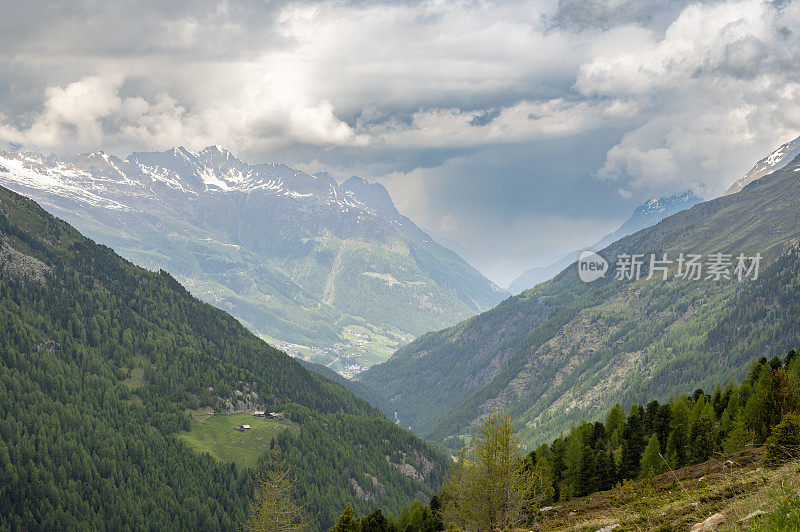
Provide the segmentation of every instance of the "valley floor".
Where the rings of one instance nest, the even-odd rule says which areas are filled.
[[[766,469],[761,466],[762,449],[750,449],[658,476],[651,480],[628,482],[609,491],[592,494],[543,511],[534,530],[559,531],[585,531],[612,530],[619,532],[631,530],[664,531],[689,531],[715,514],[724,515],[724,522],[715,527],[701,528],[699,530],[800,530],[800,463],[794,462],[777,469]]]

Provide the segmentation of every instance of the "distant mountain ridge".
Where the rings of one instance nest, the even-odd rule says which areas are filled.
[[[652,199],[637,207],[631,217],[617,229],[606,235],[597,242],[590,246],[585,250],[599,251],[619,239],[656,224],[665,218],[693,206],[701,201],[691,190],[664,198]],[[578,250],[567,255],[558,261],[547,266],[531,268],[522,274],[512,282],[508,289],[513,294],[517,294],[542,282],[549,280],[577,260],[582,250]]]
[[[725,195],[735,194],[739,192],[746,186],[756,180],[764,176],[779,170],[784,167],[796,158],[800,153],[800,137],[799,137],[781,146],[769,155],[757,163],[745,176],[738,180],[726,191]]]
[[[230,312],[255,331],[289,351],[349,374],[387,358],[396,347],[427,331],[446,326],[495,305],[507,295],[451,251],[441,246],[396,209],[384,187],[353,176],[340,185],[327,174],[311,174],[273,163],[250,165],[220,146],[210,146],[196,153],[182,146],[162,152],[133,153],[124,160],[101,152],[66,157],[48,156],[26,152],[0,152],[0,183],[33,199],[92,238],[111,247],[143,267],[169,270],[196,295]]]

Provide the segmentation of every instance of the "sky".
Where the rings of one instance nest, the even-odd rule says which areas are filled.
[[[101,150],[124,157],[132,151],[223,145],[250,163],[274,161],[307,171],[326,171],[342,180],[354,174],[385,185],[401,211],[503,287],[529,267],[546,264],[618,227],[643,201],[692,189],[703,198],[714,198],[777,146],[800,135],[800,1],[575,0],[410,2],[322,1],[27,1],[2,0],[0,27],[0,143],[60,154]]]

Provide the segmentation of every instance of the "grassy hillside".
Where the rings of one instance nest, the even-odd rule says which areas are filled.
[[[443,475],[443,460],[433,448],[384,418],[376,409],[335,383],[303,368],[299,363],[255,337],[229,315],[194,298],[169,274],[145,271],[118,257],[108,248],[97,245],[21,196],[0,188],[0,476],[0,528],[89,529],[143,527],[157,529],[234,529],[244,520],[252,494],[252,477],[267,459],[262,440],[233,441],[224,433],[228,423],[255,409],[284,411],[293,428],[264,427],[260,438],[274,435],[275,447],[293,449],[292,465],[298,475],[312,462],[318,474],[303,477],[298,489],[323,528],[330,525],[343,500],[353,500],[364,512],[377,503],[397,508],[418,494],[430,494]],[[367,474],[382,486],[381,491],[359,493],[355,486]],[[213,411],[216,415],[195,426],[187,411]],[[386,456],[412,457],[405,461],[416,468],[392,467]],[[329,426],[341,427],[341,433],[330,435]],[[336,456],[337,460],[318,460],[322,454]]]
[[[198,415],[192,415],[192,423],[188,431],[179,433],[179,437],[198,453],[208,453],[222,462],[232,462],[243,468],[256,466],[259,458],[270,450],[270,443],[286,431],[295,435],[299,432],[299,427],[289,422],[255,417],[249,413],[231,414],[207,415],[201,411]],[[245,431],[238,428],[248,424],[251,428]]]
[[[628,483],[613,489],[573,500],[541,512],[537,519],[538,531],[596,531],[605,527],[617,525],[613,530],[622,532],[639,530],[666,531],[684,531],[716,514],[722,514],[726,521],[716,528],[719,532],[749,530],[796,530],[800,522],[800,463],[794,462],[772,470],[761,467],[762,449],[749,449],[744,451],[715,458],[703,463],[660,475],[656,478]]]
[[[550,439],[581,418],[594,419],[616,402],[626,405],[652,398],[664,399],[673,394],[741,376],[749,360],[769,351],[778,353],[794,346],[800,338],[797,249],[793,247],[800,236],[800,180],[797,162],[752,184],[740,193],[697,205],[618,242],[601,252],[613,266],[617,255],[624,253],[665,253],[674,259],[681,253],[763,254],[760,279],[746,282],[671,279],[667,282],[643,278],[637,281],[617,280],[610,275],[593,283],[582,283],[572,267],[551,280],[501,303],[498,307],[443,331],[428,334],[399,350],[387,363],[371,368],[359,378],[384,393],[402,419],[416,430],[437,439],[468,434],[483,415],[506,408],[525,426],[521,436],[529,446]]]

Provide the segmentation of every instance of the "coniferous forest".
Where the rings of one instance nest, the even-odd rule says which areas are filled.
[[[235,529],[246,525],[255,513],[248,510],[263,490],[258,479],[278,461],[286,466],[293,491],[310,528],[346,530],[439,530],[451,524],[464,528],[535,524],[538,508],[607,489],[631,479],[647,478],[750,446],[768,445],[767,459],[777,463],[796,453],[798,401],[800,397],[800,358],[793,349],[783,358],[754,360],[742,382],[675,397],[664,404],[654,401],[626,409],[616,405],[601,422],[582,422],[551,443],[523,455],[509,416],[490,417],[472,447],[462,449],[445,477],[445,460],[438,450],[390,422],[373,407],[334,382],[317,375],[251,335],[230,316],[194,299],[166,272],[147,272],[117,257],[110,249],[95,245],[24,198],[2,190],[0,222],[0,296],[2,365],[0,371],[0,524],[1,528],[126,529],[140,522],[157,529]],[[175,436],[191,429],[190,413],[204,408],[222,414],[249,406],[280,410],[298,430],[284,432],[273,439],[253,470],[193,451]],[[499,499],[515,501],[496,513],[489,487],[498,486]]]
[[[304,470],[299,489],[320,528],[331,525],[340,512],[354,481],[367,486],[365,479],[375,478],[381,486],[356,505],[362,513],[376,503],[398,511],[411,497],[430,495],[444,475],[444,462],[438,451],[384,418],[378,411],[337,384],[316,375],[254,336],[228,315],[193,298],[169,274],[148,272],[125,261],[106,248],[93,243],[25,198],[3,189],[0,193],[0,440],[0,529],[121,529],[141,527],[164,530],[193,529],[237,529],[247,521],[256,473],[193,451],[175,437],[190,427],[189,411],[209,407],[220,413],[252,406],[281,411],[300,428],[297,435],[285,434],[270,445],[283,450],[296,471]],[[402,473],[402,467],[416,465],[426,472],[415,477]],[[131,379],[135,366],[145,367],[139,383]]]

